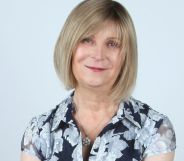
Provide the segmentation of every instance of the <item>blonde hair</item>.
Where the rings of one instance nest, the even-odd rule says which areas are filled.
[[[117,33],[121,40],[122,44],[122,51],[125,55],[125,59],[123,63],[119,74],[112,88],[110,95],[114,101],[118,101],[127,99],[131,94],[134,88],[136,82],[137,72],[137,64],[138,59],[137,52],[137,46],[136,35],[133,22],[129,14],[125,8],[119,3],[115,1],[111,0],[84,0],[74,8],[68,17],[62,29],[58,39],[55,47],[54,58],[54,66],[57,74],[59,78],[63,83],[66,89],[72,89],[76,87],[77,82],[73,74],[72,69],[72,56],[76,49],[77,45],[83,37],[89,33],[98,31],[104,22],[109,21],[114,23],[117,27]]]

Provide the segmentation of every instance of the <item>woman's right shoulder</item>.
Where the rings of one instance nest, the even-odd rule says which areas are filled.
[[[44,160],[44,158],[48,158],[51,154],[52,153],[52,149],[48,147],[52,147],[52,140],[51,135],[53,127],[56,126],[56,123],[59,116],[63,114],[61,112],[67,108],[68,101],[67,100],[69,99],[65,99],[55,106],[56,107],[46,112],[36,116],[32,117],[29,122],[23,135],[21,145],[21,151],[32,156],[35,156],[41,160]]]
[[[51,126],[52,122],[52,121],[59,106],[60,105],[56,105],[55,107],[45,112],[32,117],[29,121],[27,127],[28,129],[28,127],[32,127],[33,130],[33,127],[37,127],[39,129],[46,125],[46,124],[50,124]]]
[[[64,118],[65,118],[65,115],[68,109],[68,105],[71,104],[73,93],[73,91],[69,96],[63,99],[62,100],[62,101],[57,104],[56,105],[55,107],[49,110],[48,111],[33,117],[32,117],[28,123],[27,127],[25,132],[29,132],[29,134],[31,129],[32,133],[36,132],[37,133],[43,131],[49,131],[49,129],[51,133],[52,129],[54,129],[57,124],[58,126],[58,122]]]
[[[56,105],[56,107],[49,110],[41,114],[34,116],[30,119],[29,125],[33,125],[33,124],[37,126],[37,128],[42,128],[45,124],[49,124],[51,125],[56,112],[59,107],[59,105]]]
[[[61,108],[63,108],[65,107],[63,106],[68,104],[68,98],[67,98],[63,100],[59,103],[53,108],[43,113],[32,117],[29,122],[28,126],[29,128],[32,127],[31,129],[33,129],[35,127],[39,129],[45,128],[43,127],[46,126],[50,127],[50,129],[52,129],[53,123],[53,121],[56,116]]]

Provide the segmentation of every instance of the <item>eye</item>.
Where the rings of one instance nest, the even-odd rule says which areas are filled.
[[[108,41],[107,44],[109,47],[118,48],[120,47],[120,43],[116,41],[110,40],[112,41]]]
[[[83,39],[80,41],[83,43],[92,43],[93,42],[92,38],[88,37]]]

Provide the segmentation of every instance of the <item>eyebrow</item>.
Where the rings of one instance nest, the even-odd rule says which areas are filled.
[[[120,38],[119,38],[115,36],[110,36],[109,38],[108,36],[106,40],[115,40],[120,41]],[[88,34],[90,35],[85,35],[84,39],[86,37],[90,37],[94,38],[95,37],[94,34]]]
[[[121,40],[117,37],[108,37],[107,40],[113,40],[111,39],[116,40],[120,41]]]

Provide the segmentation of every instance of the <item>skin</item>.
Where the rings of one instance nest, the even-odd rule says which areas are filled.
[[[169,153],[157,155],[157,156],[148,157],[143,160],[144,161],[174,161],[174,157],[175,153],[173,152],[169,152]]]
[[[36,157],[32,156],[22,152],[21,155],[21,161],[42,161]]]
[[[77,48],[76,51],[73,56],[73,60],[72,64],[73,70],[74,75],[77,80],[78,84],[77,89],[85,88],[87,92],[87,90],[93,91],[98,93],[102,90],[101,94],[102,93],[108,93],[116,78],[120,70],[124,58],[120,53],[120,43],[117,38],[116,35],[116,27],[112,24],[106,23],[101,27],[104,28],[94,35],[90,35],[82,39]],[[90,67],[94,67],[104,69],[104,70],[99,71],[91,70]]]
[[[120,53],[120,43],[116,35],[116,28],[112,22],[105,22],[101,30],[100,30],[95,34],[90,35],[82,39],[79,43],[75,52],[73,56],[72,67],[73,72],[76,79],[78,83],[75,90],[74,97],[74,101],[76,104],[78,109],[77,114],[73,116],[77,121],[80,117],[80,123],[92,140],[94,140],[98,134],[108,122],[112,118],[113,114],[117,111],[118,107],[117,103],[110,100],[109,94],[110,90],[118,75],[124,60],[124,55]],[[161,154],[157,156],[149,157],[146,158],[142,161],[173,161],[174,156],[174,152],[170,152],[172,153]],[[22,152],[21,157],[21,161],[41,161],[34,157],[28,155]],[[88,157],[87,152],[88,154],[90,150],[83,149],[84,156]],[[85,126],[90,125],[91,126]]]
[[[107,110],[107,105],[111,107],[113,103],[108,99],[110,90],[116,79],[120,71],[124,58],[124,57],[120,52],[120,43],[116,36],[116,28],[113,23],[107,22],[102,26],[102,29],[94,35],[90,35],[82,39],[78,45],[76,50],[73,56],[72,67],[73,72],[76,79],[78,83],[75,92],[74,99],[78,99],[83,98],[83,103],[85,98],[87,104],[87,101],[89,105],[84,108],[92,111],[98,111],[102,109]],[[80,109],[82,108],[81,104]]]

